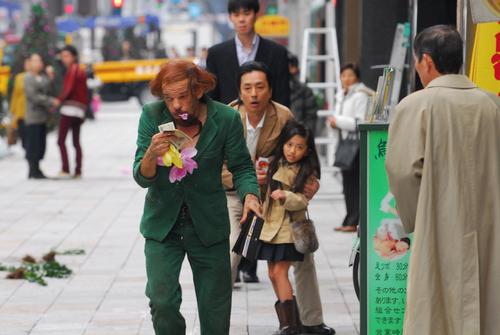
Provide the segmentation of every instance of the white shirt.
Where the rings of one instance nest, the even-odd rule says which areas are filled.
[[[356,120],[358,123],[364,121],[370,106],[371,98],[369,94],[372,91],[362,83],[357,83],[350,86],[347,93],[343,99],[340,108],[340,115],[335,115],[337,128],[342,130],[342,134],[343,138],[347,137],[349,131],[353,131],[356,130]]]
[[[246,115],[246,122],[247,134],[246,139],[247,147],[250,153],[251,157],[256,159],[255,155],[259,137],[264,124],[265,116],[265,114],[264,114],[257,126],[254,128],[251,124],[248,118],[248,115]]]
[[[249,61],[254,61],[255,59],[260,40],[259,36],[255,33],[252,43],[251,49],[249,50],[245,48],[244,47],[242,43],[239,39],[237,35],[235,37],[236,48],[238,60],[240,66],[245,63]]]
[[[85,110],[79,107],[70,105],[63,105],[60,110],[60,114],[63,115],[73,117],[77,117],[81,119],[84,119],[85,117]]]

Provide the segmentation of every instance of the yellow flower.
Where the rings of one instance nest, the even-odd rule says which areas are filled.
[[[183,168],[183,164],[180,152],[172,145],[170,145],[170,149],[169,150],[162,158],[164,164],[168,167],[172,166],[172,164],[176,166],[177,168],[181,169]]]

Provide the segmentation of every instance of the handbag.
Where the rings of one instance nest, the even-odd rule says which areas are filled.
[[[319,247],[319,242],[316,233],[313,221],[309,217],[308,211],[306,211],[306,219],[302,220],[294,220],[290,212],[289,211],[290,220],[290,224],[296,250],[303,254],[314,253]]]
[[[334,166],[338,167],[342,170],[350,170],[352,169],[357,155],[359,151],[359,135],[357,130],[353,131],[350,131],[344,140],[340,130],[339,142],[335,154]]]
[[[250,260],[256,260],[260,251],[262,243],[260,239],[260,235],[264,224],[264,220],[253,213],[249,213],[246,221],[243,223],[241,231],[235,244],[232,251]]]
[[[17,143],[18,137],[18,130],[12,126],[8,126],[7,129],[7,144],[10,146],[14,145]]]

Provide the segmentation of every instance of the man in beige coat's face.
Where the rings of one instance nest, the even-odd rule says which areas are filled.
[[[395,197],[400,217],[408,233],[414,233],[408,280],[407,301],[403,335],[482,335],[499,334],[500,283],[500,98],[481,90],[465,76],[459,74],[462,64],[463,43],[457,31],[447,26],[433,26],[416,35],[413,47],[416,69],[425,88],[408,96],[400,102],[390,125],[386,166],[391,191]]]

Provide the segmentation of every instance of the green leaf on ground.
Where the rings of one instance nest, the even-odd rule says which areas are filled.
[[[69,249],[62,252],[56,252],[57,255],[83,255],[85,254],[85,250],[81,249]]]

